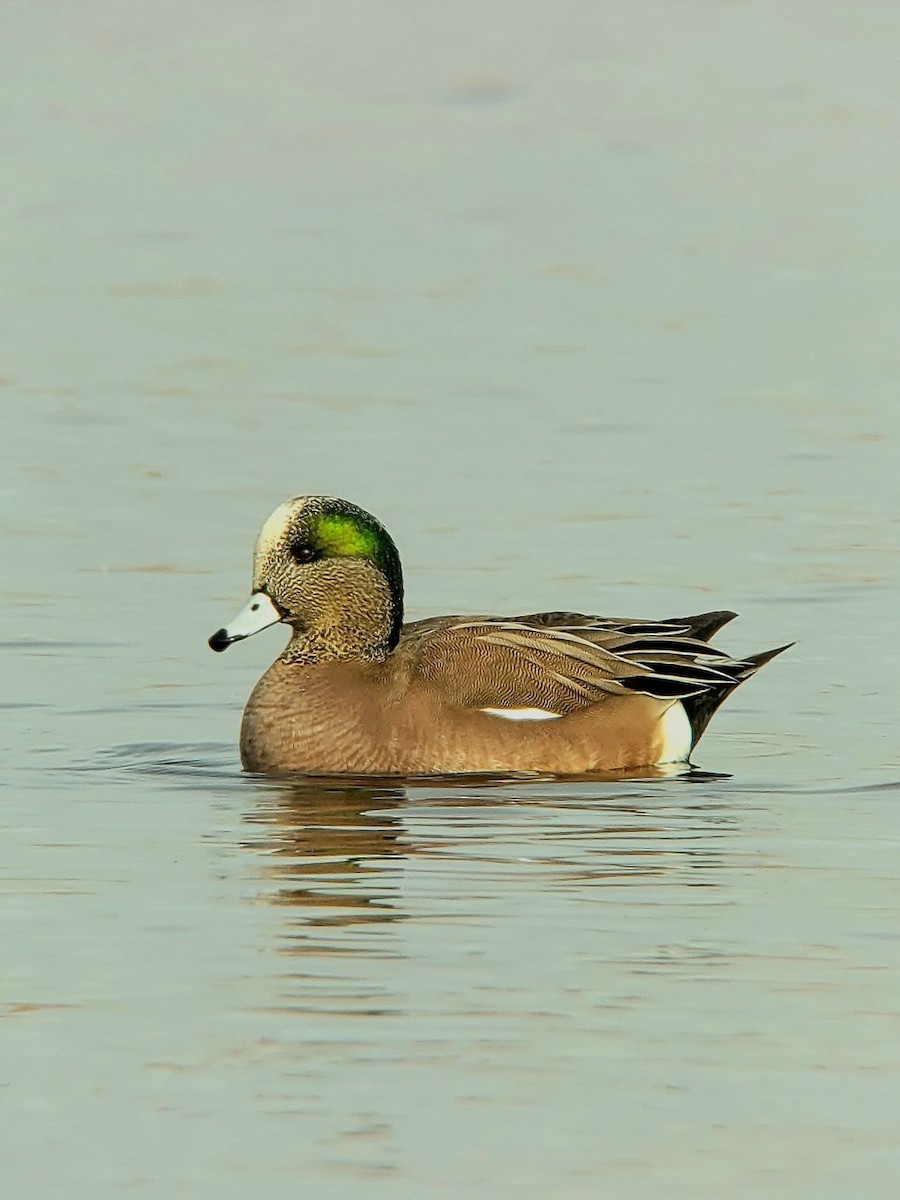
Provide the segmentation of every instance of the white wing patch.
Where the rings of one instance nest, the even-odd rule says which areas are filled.
[[[546,720],[559,718],[562,714],[537,708],[529,708],[483,708],[478,711],[508,720],[518,721],[527,720]]]
[[[658,763],[673,763],[686,761],[689,757],[693,741],[693,733],[689,719],[683,705],[679,700],[670,705],[661,718],[663,738],[663,747]]]

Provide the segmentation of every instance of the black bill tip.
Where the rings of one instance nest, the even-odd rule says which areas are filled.
[[[216,652],[221,652],[225,650],[235,641],[240,639],[228,635],[227,630],[223,627],[216,631],[208,640],[208,644],[211,649]]]

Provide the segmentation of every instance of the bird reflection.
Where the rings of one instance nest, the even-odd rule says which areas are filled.
[[[265,892],[262,898],[271,904],[304,910],[296,922],[304,928],[390,922],[397,919],[395,874],[400,861],[410,850],[408,838],[401,840],[402,829],[396,811],[405,797],[404,788],[391,785],[377,786],[340,781],[306,779],[264,788],[262,801],[246,818],[249,824],[262,828],[264,839],[254,838],[248,845],[266,855],[261,874],[276,885]]]
[[[561,885],[677,875],[685,883],[691,875],[709,886],[709,871],[718,856],[708,840],[721,820],[720,806],[708,795],[696,795],[697,803],[670,804],[675,794],[641,788],[665,777],[659,770],[629,778],[553,781],[549,792],[541,781],[459,780],[408,781],[420,800],[427,798],[436,811],[426,822],[431,833],[425,839],[413,833],[416,823],[409,821],[409,788],[400,782],[338,779],[303,779],[260,782],[259,802],[245,817],[256,833],[246,844],[262,857],[260,873],[267,882],[261,900],[294,911],[286,920],[291,951],[351,952],[355,947],[346,927],[379,926],[406,918],[402,894],[402,872],[405,859],[425,855],[465,862],[467,872],[504,859],[509,852],[508,839],[526,837],[529,861],[557,873]],[[721,777],[695,771],[680,777],[708,787]],[[555,815],[539,828],[524,814],[542,808]],[[339,939],[327,935],[340,927],[344,932]]]
[[[715,776],[699,773],[670,780],[653,773],[627,779],[445,779],[386,781],[333,779],[251,780],[244,843],[253,856],[258,901],[277,908],[263,924],[271,972],[270,1009],[317,1022],[315,1036],[333,1046],[355,1038],[356,1054],[373,1054],[369,1019],[408,1016],[417,993],[411,982],[422,974],[470,981],[477,1011],[500,1011],[508,987],[507,958],[488,949],[505,944],[508,930],[513,945],[532,946],[536,930],[547,930],[560,961],[606,960],[605,939],[615,938],[633,976],[663,971],[689,977],[730,961],[703,940],[708,898],[686,906],[686,889],[728,886],[728,865],[742,866],[734,831],[739,820]],[[679,903],[679,925],[690,932],[671,937],[664,922],[657,942],[632,941],[633,916],[661,903],[666,893]],[[439,986],[439,1004],[448,1002]]]

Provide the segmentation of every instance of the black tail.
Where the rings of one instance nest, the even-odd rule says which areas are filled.
[[[725,610],[721,610],[684,617],[670,619],[664,623],[687,627],[691,637],[701,641],[708,642],[719,629],[737,617],[737,613]]]
[[[723,665],[716,663],[716,668],[732,675],[733,682],[707,688],[696,694],[682,698],[682,702],[692,728],[692,746],[696,746],[714,713],[727,697],[744,681],[754,674],[757,670],[779,654],[791,647],[795,643],[790,643],[772,650],[744,657],[741,661]],[[733,614],[705,614],[710,617],[725,616],[729,620]]]

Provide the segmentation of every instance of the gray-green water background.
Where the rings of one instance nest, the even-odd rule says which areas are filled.
[[[900,1180],[900,999],[896,644],[900,122],[900,8],[883,2],[338,2],[10,3],[0,17],[2,268],[2,692],[0,1092],[3,1189],[27,1198],[545,1198],[885,1197]],[[743,615],[720,639],[735,652],[799,643],[738,693],[711,726],[696,761],[731,780],[365,789],[274,784],[241,777],[235,744],[242,701],[283,640],[274,630],[217,659],[204,640],[243,603],[259,523],[283,497],[316,490],[348,496],[381,516],[402,548],[411,614],[567,607],[647,618],[731,606]]]

